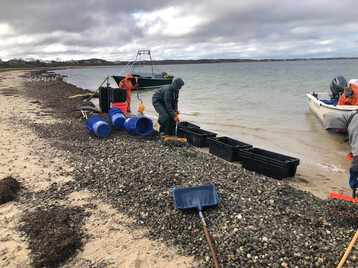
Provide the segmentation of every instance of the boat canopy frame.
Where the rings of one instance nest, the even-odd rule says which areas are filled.
[[[154,72],[153,66],[155,68],[158,73],[160,73],[160,72],[155,65],[152,59],[150,50],[138,50],[135,58],[134,61],[129,61],[125,67],[123,68],[119,74],[119,75],[123,74],[124,70],[125,70],[132,67],[132,69],[131,73],[134,73],[135,68],[139,66],[142,66],[142,62],[140,59],[141,55],[148,55],[150,60],[150,64],[152,73],[152,75],[156,74]]]

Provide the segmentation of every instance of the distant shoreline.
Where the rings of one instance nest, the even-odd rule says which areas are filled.
[[[66,61],[49,61],[33,60],[14,59],[7,61],[0,61],[0,70],[18,69],[39,68],[60,68],[83,67],[98,67],[102,66],[106,67],[111,66],[124,66],[128,64],[128,61],[109,61],[101,59],[76,60]],[[283,59],[258,59],[260,60],[252,59],[209,59],[187,60],[155,60],[152,62],[156,65],[164,65],[187,64],[206,64],[225,63],[258,62],[269,62],[292,61],[310,61],[333,60],[354,60],[358,59],[358,57],[340,57],[334,58],[305,58]],[[141,63],[144,65],[149,65],[152,63],[149,61],[142,61]]]

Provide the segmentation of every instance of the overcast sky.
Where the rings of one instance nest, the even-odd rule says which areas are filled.
[[[133,60],[138,49],[150,49],[155,60],[168,59],[196,59],[241,58],[248,59],[334,57],[358,57],[358,0],[171,0],[6,0],[0,0],[0,58],[5,61],[14,58],[31,58],[47,60],[60,59],[64,60],[77,59],[100,58],[110,60]]]

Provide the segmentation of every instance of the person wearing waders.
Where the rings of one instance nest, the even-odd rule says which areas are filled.
[[[356,189],[358,186],[358,126],[358,110],[350,112],[346,113],[341,113],[331,112],[324,114],[324,126],[326,130],[334,129],[337,132],[348,132],[348,136],[350,143],[353,156],[352,165],[351,163],[350,170],[349,184],[353,192],[353,199],[356,195]]]
[[[160,88],[153,94],[152,99],[152,103],[155,109],[159,113],[158,122],[160,125],[159,131],[161,136],[169,135],[173,135],[175,130],[175,123],[179,121],[178,101],[179,95],[179,91],[184,84],[183,80],[180,78],[175,78],[170,85],[165,85]]]
[[[119,84],[119,88],[127,90],[126,91],[127,111],[130,112],[131,112],[131,92],[132,90],[137,88],[138,86],[138,84],[133,85],[131,79],[134,77],[129,73],[128,73],[125,78],[121,80]]]

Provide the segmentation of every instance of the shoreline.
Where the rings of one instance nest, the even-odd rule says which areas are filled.
[[[18,199],[0,206],[1,239],[7,239],[0,247],[3,258],[10,265],[29,265],[30,259],[26,241],[16,230],[19,217],[26,209],[58,203],[70,206],[78,205],[86,207],[92,214],[84,224],[93,237],[85,242],[84,247],[62,267],[81,267],[90,261],[94,264],[104,263],[111,267],[199,267],[212,265],[211,259],[197,214],[185,214],[175,209],[171,192],[174,187],[216,183],[222,203],[216,208],[204,213],[215,246],[220,264],[226,266],[241,264],[259,265],[278,264],[299,265],[319,263],[324,267],[330,267],[338,262],[354,232],[342,219],[330,214],[324,208],[327,202],[312,195],[332,191],[332,185],[323,184],[318,190],[306,181],[310,179],[299,174],[287,180],[279,181],[242,169],[239,164],[229,163],[192,146],[177,147],[163,143],[158,137],[156,131],[148,137],[140,137],[123,132],[115,132],[107,139],[99,139],[89,134],[84,126],[85,122],[81,115],[72,111],[82,100],[68,98],[84,91],[61,81],[26,83],[19,77],[29,71],[13,71],[0,74],[1,121],[4,127],[0,134],[3,142],[1,150],[0,173],[2,178],[11,175],[22,183],[23,188]],[[305,248],[305,243],[321,245],[328,248],[320,261]],[[300,239],[289,239],[293,228]],[[330,238],[320,235],[323,230],[330,230]],[[294,255],[296,246],[300,249],[300,255]],[[306,187],[310,192],[295,190]],[[87,206],[92,203],[96,204],[93,209]],[[281,246],[284,256],[277,251]],[[287,186],[297,184],[295,189]],[[320,178],[315,178],[318,187]],[[264,241],[271,241],[266,247]],[[356,260],[349,258],[352,264]]]
[[[44,63],[40,59],[38,65],[34,62],[30,62],[22,60],[14,60],[7,61],[3,61],[0,70],[6,69],[10,69],[12,68],[17,70],[23,68],[28,70],[33,69],[38,69],[71,68],[82,68],[120,66],[124,66],[133,61],[109,61],[101,59],[84,59],[75,61],[65,61],[66,65],[63,64],[63,62],[55,62],[51,64]],[[262,62],[269,62],[292,61],[309,61],[332,60],[357,60],[358,57],[334,57],[332,58],[299,58],[277,59],[210,59],[201,59],[187,60],[183,59],[173,60],[174,59],[157,60],[153,61],[155,65],[192,64],[204,64],[227,63],[239,63]],[[151,64],[150,61],[143,61],[144,64]],[[8,67],[2,67],[4,66],[10,66]],[[24,66],[27,64],[29,66]]]

